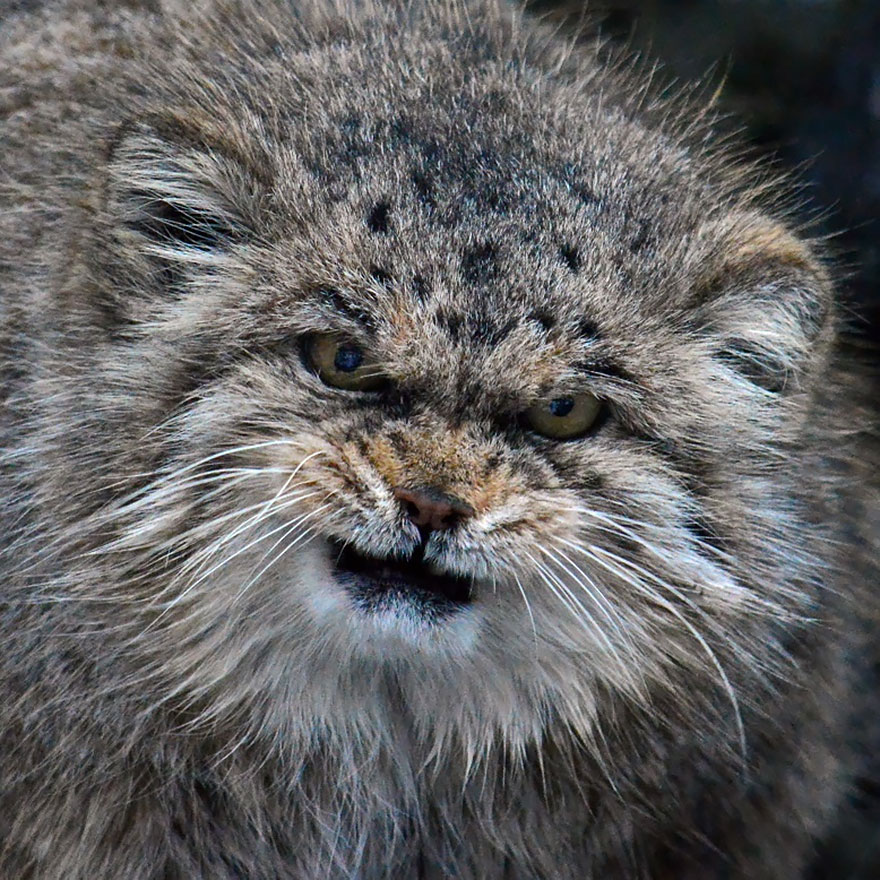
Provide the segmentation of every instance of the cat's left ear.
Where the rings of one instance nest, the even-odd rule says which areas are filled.
[[[785,227],[757,212],[741,211],[704,223],[695,237],[691,277],[697,279],[693,289],[699,328],[717,339],[715,357],[751,383],[769,392],[784,393],[808,385],[808,378],[824,363],[834,324],[833,289],[827,271],[808,246]]]

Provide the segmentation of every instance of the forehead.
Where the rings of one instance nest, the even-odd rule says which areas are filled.
[[[602,290],[599,301],[630,297],[636,305],[654,295],[662,269],[705,213],[708,191],[681,150],[666,144],[662,137],[593,104],[587,95],[548,111],[557,96],[547,95],[540,102],[513,79],[497,76],[469,82],[467,91],[435,85],[427,68],[423,87],[413,90],[396,84],[368,91],[363,106],[332,93],[305,114],[298,136],[290,143],[298,178],[290,187],[304,194],[315,224],[338,229],[340,258],[353,251],[372,259],[378,275],[406,267],[422,290],[432,287],[471,305],[482,302],[488,315],[508,308],[511,299],[531,298],[533,306],[567,307],[572,297]],[[584,303],[601,310],[602,302]]]
[[[707,189],[684,155],[661,137],[592,104],[586,95],[579,102],[559,101],[551,113],[505,78],[471,81],[467,90],[433,88],[428,70],[425,86],[407,90],[399,82],[366,90],[363,104],[342,98],[337,90],[315,98],[301,114],[299,130],[286,143],[290,160],[277,182],[296,214],[295,230],[297,269],[327,315],[339,315],[399,351],[418,349],[452,375],[451,364],[466,362],[478,371],[507,357],[548,383],[566,378],[580,358],[614,368],[614,352],[634,345],[649,322],[677,310],[689,283],[682,273],[682,253],[706,208]],[[278,248],[283,253],[289,242],[283,235]]]

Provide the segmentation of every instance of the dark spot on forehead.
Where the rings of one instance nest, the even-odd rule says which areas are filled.
[[[487,242],[465,252],[462,257],[462,274],[466,282],[470,284],[485,284],[498,276],[499,272],[497,247],[492,243]]]
[[[438,307],[435,313],[434,318],[438,326],[446,332],[452,341],[456,342],[459,341],[463,324],[463,317],[459,314],[442,307]]]
[[[516,203],[515,199],[507,189],[504,183],[499,181],[489,182],[487,181],[484,185],[481,192],[482,200],[485,208],[495,213],[503,216],[509,214]]]
[[[587,318],[582,318],[577,321],[576,329],[577,335],[587,341],[595,341],[601,338],[601,334],[596,324],[591,320]]]
[[[368,227],[371,232],[379,234],[387,234],[389,230],[390,220],[390,206],[388,202],[383,201],[375,204],[370,211],[366,221]]]
[[[565,263],[572,273],[577,274],[581,267],[581,261],[578,249],[570,244],[566,244],[561,247],[559,253],[561,259]]]
[[[414,138],[413,124],[411,119],[404,115],[400,115],[392,121],[389,127],[389,131],[391,142],[397,146],[405,146],[410,144]]]
[[[369,272],[372,279],[381,285],[387,288],[391,287],[393,283],[393,278],[389,272],[380,267],[374,265],[370,267]]]
[[[533,310],[528,316],[529,320],[533,321],[539,325],[545,333],[554,327],[556,323],[556,319],[548,312],[544,310]]]
[[[421,171],[416,171],[412,173],[411,179],[419,199],[426,207],[434,208],[436,204],[433,182]]]
[[[484,469],[483,467],[484,476],[487,476],[499,468],[503,461],[503,458],[501,454],[496,452],[497,453],[491,453],[487,455],[484,461]]]
[[[576,183],[571,185],[571,190],[583,204],[588,205],[592,208],[601,204],[601,199],[588,187]]]
[[[649,224],[647,220],[643,219],[636,220],[637,227],[637,231],[630,241],[630,251],[635,254],[642,249],[649,241]]]
[[[423,275],[416,275],[413,279],[411,287],[416,299],[421,302],[425,302],[430,297],[431,291],[429,282]]]

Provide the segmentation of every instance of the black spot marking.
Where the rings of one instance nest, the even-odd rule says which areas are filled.
[[[556,325],[556,318],[544,310],[535,310],[528,315],[528,319],[538,324],[545,333],[550,331]]]
[[[379,202],[374,205],[369,214],[366,222],[370,231],[377,234],[388,234],[390,225],[390,206],[388,202]]]
[[[379,267],[375,266],[371,266],[369,272],[372,279],[381,285],[386,288],[391,288],[393,284],[393,279],[390,273]]]
[[[570,245],[563,245],[560,249],[559,253],[562,260],[565,263],[572,273],[576,274],[580,271],[581,265],[581,261],[578,249]]]
[[[432,165],[439,162],[446,157],[446,152],[439,142],[433,139],[429,139],[420,143],[421,151],[422,155],[426,162]]]
[[[576,331],[578,336],[588,341],[592,342],[601,339],[601,334],[596,324],[587,318],[583,318],[577,321]]]
[[[637,220],[638,229],[635,235],[630,241],[629,245],[631,253],[636,253],[642,249],[649,241],[649,223],[644,219]]]
[[[426,278],[420,275],[416,275],[413,279],[412,286],[412,290],[417,300],[421,302],[426,302],[430,297],[431,292],[429,283]]]
[[[411,120],[405,116],[399,116],[389,125],[390,134],[392,143],[397,146],[408,146],[413,142],[414,138],[413,126]]]
[[[491,243],[485,243],[464,253],[462,259],[462,274],[467,283],[477,285],[489,282],[497,277],[499,272],[497,248]]]
[[[445,331],[453,342],[459,341],[461,336],[461,331],[463,324],[463,317],[459,314],[450,312],[446,309],[439,307],[435,314],[435,320],[439,327]]]
[[[417,171],[412,174],[411,178],[419,199],[425,206],[433,209],[436,205],[433,182],[424,174]]]
[[[490,453],[485,458],[483,471],[484,477],[490,475],[491,473],[499,468],[503,461],[503,456],[499,453]]]
[[[601,206],[602,200],[590,189],[583,184],[575,183],[570,185],[571,192],[585,205],[591,207]]]

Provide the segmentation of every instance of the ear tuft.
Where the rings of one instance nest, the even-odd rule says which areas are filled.
[[[248,211],[255,201],[256,183],[240,161],[211,142],[184,135],[171,125],[158,125],[152,120],[129,127],[116,143],[110,158],[106,206],[108,220],[121,247],[119,253],[135,262],[146,259],[177,266],[177,270],[203,265],[213,256],[217,258],[251,232]]]
[[[163,250],[187,248],[209,251],[223,248],[237,237],[235,229],[220,212],[213,214],[198,210],[189,205],[163,199],[157,200],[149,193],[133,194],[131,198],[142,197],[143,203],[138,215],[125,223],[129,229],[160,246]]]

